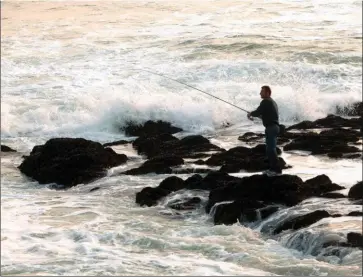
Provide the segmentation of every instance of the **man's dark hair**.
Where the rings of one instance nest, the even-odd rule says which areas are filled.
[[[262,89],[265,89],[268,93],[270,97],[271,94],[271,88],[270,87],[265,85],[266,86],[262,86]]]

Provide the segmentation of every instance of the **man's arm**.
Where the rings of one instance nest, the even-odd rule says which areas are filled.
[[[254,117],[258,117],[262,115],[263,108],[264,104],[263,106],[264,101],[261,101],[260,105],[259,106],[256,110],[249,113],[249,115]]]

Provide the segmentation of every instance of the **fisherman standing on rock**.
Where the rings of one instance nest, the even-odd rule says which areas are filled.
[[[269,86],[262,86],[261,88],[260,95],[263,100],[261,102],[259,106],[256,110],[251,112],[247,114],[248,119],[253,120],[252,117],[261,117],[263,124],[265,127],[266,149],[266,154],[269,161],[269,170],[265,171],[264,173],[269,176],[274,176],[282,173],[281,167],[280,167],[276,148],[277,144],[277,138],[280,132],[279,118],[278,107],[275,101],[271,97],[271,90]]]

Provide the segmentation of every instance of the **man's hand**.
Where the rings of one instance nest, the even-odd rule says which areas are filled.
[[[252,121],[253,121],[253,118],[249,112],[247,115],[247,117],[248,119]]]

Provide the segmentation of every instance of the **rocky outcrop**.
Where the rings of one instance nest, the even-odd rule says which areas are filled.
[[[269,165],[268,160],[266,157],[266,149],[264,144],[260,144],[252,148],[241,146],[236,147],[220,153],[214,154],[207,160],[206,160],[205,164],[211,166],[221,166],[220,171],[230,173],[238,172],[241,170],[245,170],[249,172],[253,172],[265,170],[269,169]],[[281,168],[288,168],[285,161],[281,158],[279,158]],[[281,150],[277,147],[277,153],[281,155]]]
[[[287,127],[286,130],[287,131],[295,129],[310,129],[327,128],[348,127],[354,128],[356,129],[360,129],[362,125],[362,119],[360,118],[353,118],[349,119],[343,118],[339,116],[333,115],[328,115],[327,117],[313,121],[303,121],[297,124]]]
[[[286,230],[291,229],[296,230],[310,225],[324,218],[329,217],[330,217],[330,214],[326,211],[322,210],[318,210],[304,215],[298,216],[286,221],[275,229],[273,232],[274,234],[278,234],[283,231]]]
[[[337,106],[336,109],[336,113],[341,115],[350,116],[359,116],[363,114],[363,102],[357,102],[349,105],[343,106]]]
[[[344,188],[335,184],[325,175],[319,175],[304,182],[298,176],[290,175],[285,175],[270,177],[263,175],[254,175],[247,177],[240,178],[228,175],[227,173],[218,171],[207,174],[204,178],[197,174],[193,175],[184,181],[176,176],[169,177],[162,181],[159,186],[154,188],[148,187],[137,193],[136,198],[136,202],[142,205],[152,206],[157,204],[160,199],[166,196],[170,193],[181,189],[200,190],[209,190],[210,192],[206,208],[206,213],[212,212],[215,224],[233,224],[239,221],[253,221],[260,218],[265,218],[278,210],[280,206],[293,206],[310,197],[316,196],[320,196],[332,191]],[[297,219],[299,223],[295,226],[304,226],[321,215],[314,214]],[[290,226],[287,222],[280,230],[284,230]]]
[[[43,145],[38,145],[34,147],[29,156],[25,157],[19,168],[22,173],[34,179],[42,184],[51,183],[56,183],[66,188],[82,183],[87,183],[104,176],[109,168],[124,164],[127,160],[126,155],[116,153],[110,148],[104,148],[100,143],[80,138],[55,138],[49,140]]]
[[[13,149],[8,146],[4,145],[1,145],[1,152],[17,152],[17,151]]]
[[[348,193],[348,197],[352,199],[362,199],[363,197],[363,182],[361,181],[355,184],[355,185],[351,187]]]
[[[184,161],[181,157],[169,155],[165,156],[160,156],[152,158],[143,163],[140,167],[131,169],[124,172],[123,173],[123,174],[130,175],[139,175],[151,173],[162,174],[168,174],[172,173],[172,171],[171,167],[174,166],[180,165],[184,163]]]
[[[127,136],[143,136],[148,137],[163,134],[174,134],[183,131],[182,129],[171,125],[170,123],[166,122],[160,120],[155,122],[150,120],[142,124],[132,123],[134,122],[129,122],[126,127],[125,127],[120,130],[124,131]]]
[[[133,141],[119,140],[117,141],[106,143],[104,143],[103,146],[106,147],[118,145],[123,145],[131,143]]]
[[[166,196],[172,192],[175,191],[185,188],[185,184],[183,180],[182,179],[175,176],[172,176],[165,179],[156,187],[147,187],[143,188],[140,192],[136,193],[136,203],[142,206],[146,205],[147,206],[153,206],[157,204],[160,199]]]
[[[149,159],[156,156],[169,155],[173,155],[178,156],[184,158],[193,158],[198,157],[197,154],[203,154],[209,151],[224,151],[224,150],[215,145],[211,144],[209,140],[199,135],[194,135],[185,137],[179,140],[179,139],[171,135],[167,134],[163,134],[150,137],[145,137],[145,136],[137,138],[133,143],[133,147],[137,150],[138,154],[147,155],[145,156]]]

